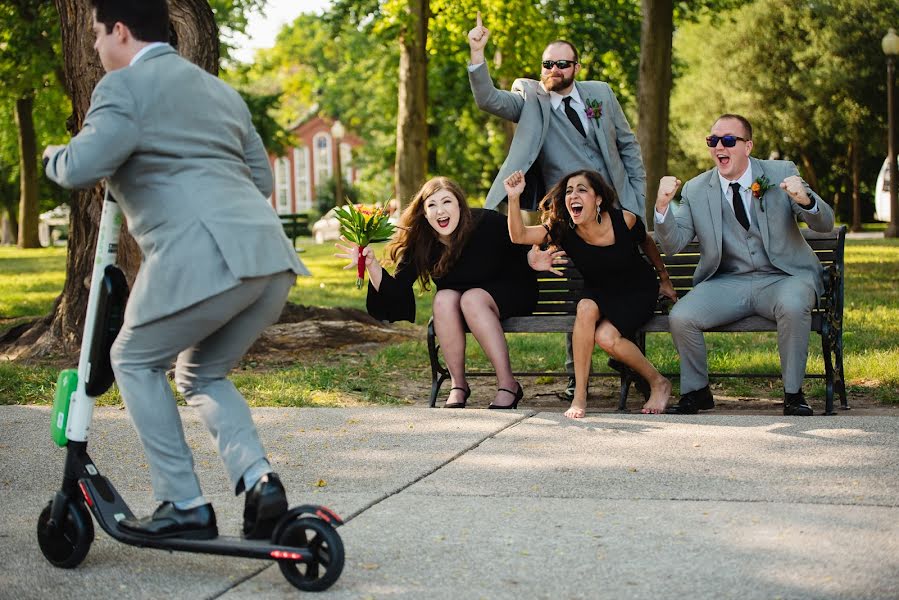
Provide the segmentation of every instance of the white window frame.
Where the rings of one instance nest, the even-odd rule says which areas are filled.
[[[325,132],[319,132],[313,136],[313,156],[315,183],[316,187],[324,185],[333,174],[332,140],[330,135]],[[321,149],[319,147],[320,140],[325,140],[325,147]]]
[[[286,157],[278,157],[275,162],[275,189],[274,193],[275,199],[275,209],[278,214],[287,214],[291,212],[290,193],[290,179],[289,175],[290,171],[289,159]]]
[[[352,146],[348,143],[341,143],[339,146],[340,158],[340,162],[343,173],[343,180],[350,184],[354,183],[353,178],[353,165]]]
[[[297,211],[312,209],[312,181],[310,168],[311,162],[310,149],[304,145],[293,148],[294,164],[294,176],[296,195],[296,201]]]

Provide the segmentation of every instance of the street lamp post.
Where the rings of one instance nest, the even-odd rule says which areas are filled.
[[[341,150],[340,145],[345,133],[345,128],[339,120],[336,120],[331,127],[331,134],[335,148],[335,164],[336,168],[335,179],[335,205],[338,206],[344,203],[343,190],[343,180],[341,164]]]
[[[895,60],[899,52],[899,38],[894,29],[890,28],[882,40],[882,48],[887,58],[887,73],[888,77],[887,86],[888,122],[888,149],[890,208],[890,222],[885,233],[885,237],[899,237],[899,200],[897,200],[897,187],[899,187],[896,151],[895,134],[895,106],[894,102],[895,74]]]

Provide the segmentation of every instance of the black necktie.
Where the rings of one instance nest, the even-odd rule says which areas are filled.
[[[565,112],[568,118],[583,137],[586,137],[586,133],[580,118],[575,109],[571,107],[571,103],[572,97],[564,97],[563,101],[565,105]]]
[[[737,219],[744,229],[748,230],[750,226],[743,202],[740,192],[740,184],[735,182],[730,184],[732,191],[732,200],[734,212]]]

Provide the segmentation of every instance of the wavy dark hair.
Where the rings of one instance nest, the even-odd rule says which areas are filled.
[[[571,178],[578,176],[584,176],[593,190],[598,196],[600,201],[598,214],[607,213],[610,207],[620,208],[620,204],[615,190],[604,179],[597,171],[582,169],[563,176],[544,197],[539,204],[542,224],[547,227],[551,243],[557,245],[561,243],[565,228],[569,227],[568,223],[570,218],[565,200],[567,184]]]
[[[396,235],[387,248],[388,257],[395,265],[407,261],[416,268],[421,287],[428,291],[430,279],[445,276],[458,259],[474,227],[474,219],[464,193],[458,183],[446,177],[434,177],[421,187],[401,215]],[[425,199],[442,190],[447,190],[457,199],[459,206],[459,223],[446,244],[441,242],[437,233],[426,219],[424,209]]]

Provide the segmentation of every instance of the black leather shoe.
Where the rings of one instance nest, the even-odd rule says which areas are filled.
[[[557,393],[558,397],[564,402],[569,402],[573,401],[575,391],[576,383],[574,377],[569,377],[567,385],[565,390],[561,393]]]
[[[609,358],[607,365],[612,369],[622,374],[626,374],[630,377],[635,389],[644,396],[644,401],[648,401],[651,394],[651,386],[645,378],[623,363],[613,358]]]
[[[192,509],[180,510],[171,502],[163,502],[154,512],[152,516],[140,518],[130,518],[121,520],[118,525],[128,532],[145,537],[158,538],[165,538],[176,537],[201,540],[217,538],[218,534],[215,514],[211,504],[206,504]]]
[[[700,389],[692,391],[682,395],[677,405],[665,409],[667,414],[697,414],[699,410],[709,410],[715,407],[714,400],[712,394],[708,385]]]
[[[813,411],[810,406],[806,403],[803,391],[801,390],[796,393],[785,393],[784,398],[784,405],[783,414],[787,416],[813,416]]]
[[[246,491],[243,528],[243,536],[248,539],[266,539],[270,538],[275,525],[282,515],[288,510],[288,505],[285,490],[277,474],[270,472],[256,483],[253,488]]]

